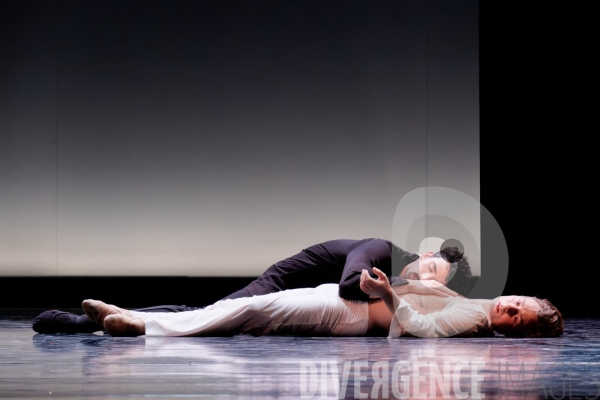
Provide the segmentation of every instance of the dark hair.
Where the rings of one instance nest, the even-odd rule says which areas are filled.
[[[451,264],[449,275],[455,274],[446,285],[450,289],[464,296],[467,296],[472,276],[471,269],[466,256],[462,253],[461,253],[457,247],[445,247],[438,252],[433,254],[432,257],[440,257]]]
[[[560,312],[549,300],[533,297],[533,299],[537,301],[540,307],[537,313],[537,323],[533,331],[524,332],[526,337],[556,337],[561,336],[564,332],[564,320],[562,315]]]

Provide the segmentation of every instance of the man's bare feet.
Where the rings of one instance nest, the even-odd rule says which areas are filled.
[[[104,320],[104,329],[112,336],[139,336],[145,334],[145,322],[140,318],[134,318],[120,314],[113,314],[107,316]]]
[[[87,299],[82,302],[82,307],[85,313],[90,319],[99,324],[103,324],[106,317],[110,315],[118,314],[127,316],[131,316],[130,311],[103,302],[98,300]]]

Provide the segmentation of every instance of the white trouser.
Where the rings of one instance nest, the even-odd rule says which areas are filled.
[[[368,302],[344,300],[338,296],[338,284],[325,284],[314,288],[293,289],[254,297],[221,300],[203,309],[176,313],[151,313],[131,311],[132,317],[145,320],[146,336],[211,336],[232,335],[242,333],[257,335],[299,335],[322,336],[362,336],[366,333],[368,325]]]

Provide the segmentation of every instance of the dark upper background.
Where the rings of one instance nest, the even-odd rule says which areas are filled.
[[[267,46],[256,54],[245,54],[244,62],[250,65],[249,71],[259,80],[265,79],[273,83],[257,98],[242,99],[241,103],[236,103],[235,96],[226,96],[242,87],[241,93],[261,93],[261,88],[255,85],[254,80],[243,77],[238,80],[203,79],[202,74],[225,76],[232,71],[215,69],[199,72],[192,67],[195,60],[186,58],[180,49],[160,40],[162,29],[169,29],[173,35],[201,35],[213,24],[224,24],[228,21],[212,20],[207,22],[208,26],[182,27],[175,24],[163,26],[152,19],[160,16],[162,20],[169,20],[169,10],[144,17],[136,16],[136,2],[120,3],[129,5],[120,8],[120,13],[110,14],[111,3],[103,2],[92,6],[105,9],[105,16],[114,24],[103,26],[94,26],[96,18],[83,18],[74,19],[70,29],[57,32],[58,37],[68,45],[80,43],[94,43],[93,32],[96,28],[102,30],[105,37],[113,37],[111,41],[94,44],[120,60],[107,69],[90,49],[80,48],[80,56],[85,62],[83,70],[75,69],[68,73],[78,78],[70,83],[76,86],[69,89],[82,95],[69,104],[55,104],[45,112],[52,114],[59,108],[64,115],[73,115],[67,122],[81,124],[69,127],[76,131],[86,129],[92,144],[101,147],[99,151],[93,148],[77,148],[76,140],[64,139],[64,150],[73,145],[73,154],[80,154],[88,169],[73,175],[76,184],[92,177],[97,181],[90,181],[87,187],[91,192],[79,194],[92,199],[97,196],[110,196],[110,189],[119,194],[153,192],[149,187],[127,188],[128,182],[125,178],[121,186],[104,182],[103,193],[92,192],[102,178],[93,173],[110,172],[109,167],[121,172],[125,169],[114,164],[108,167],[102,154],[102,145],[107,131],[115,135],[111,140],[121,140],[118,129],[143,129],[150,131],[157,126],[149,124],[142,126],[114,126],[114,122],[100,114],[86,113],[99,107],[94,102],[99,101],[109,115],[122,115],[121,124],[133,113],[140,120],[152,120],[153,114],[158,110],[171,116],[164,124],[177,124],[180,113],[190,113],[194,108],[207,110],[205,115],[198,115],[196,121],[210,125],[210,117],[231,108],[244,117],[246,122],[254,123],[249,128],[256,134],[267,128],[293,127],[295,123],[307,124],[301,121],[302,116],[309,114],[315,117],[314,136],[307,137],[310,149],[324,148],[318,128],[327,128],[326,124],[318,125],[319,118],[332,118],[345,124],[344,129],[351,132],[358,125],[352,138],[358,138],[361,130],[370,127],[363,122],[379,115],[390,115],[390,109],[380,109],[391,103],[406,109],[413,107],[416,116],[413,121],[403,122],[402,128],[423,131],[424,96],[422,72],[426,64],[422,49],[404,49],[418,56],[412,70],[409,64],[403,72],[415,72],[414,79],[394,81],[397,72],[396,65],[385,65],[390,56],[386,50],[400,43],[385,43],[391,31],[384,29],[396,26],[392,14],[376,11],[377,6],[372,4],[371,13],[363,13],[361,2],[353,3],[357,13],[347,15],[347,20],[338,21],[335,25],[327,25],[327,15],[313,20],[320,32],[328,32],[329,42],[316,46],[322,54],[311,52],[310,47],[298,47],[295,61],[271,58],[273,64],[267,68],[262,61],[269,56]],[[480,156],[481,187],[470,187],[463,182],[478,180],[479,168],[471,177],[462,175],[466,181],[453,183],[460,189],[476,197],[481,190],[481,202],[494,216],[502,228],[508,243],[510,259],[509,279],[505,290],[506,294],[521,293],[548,297],[570,316],[582,316],[599,317],[600,313],[593,307],[585,302],[592,290],[593,285],[588,265],[593,265],[592,261],[579,260],[578,252],[581,241],[577,241],[577,232],[571,229],[566,230],[564,221],[580,218],[567,199],[574,194],[564,188],[570,188],[568,175],[564,176],[566,167],[564,161],[569,152],[568,144],[569,132],[565,130],[565,120],[570,119],[570,129],[577,125],[571,118],[573,114],[573,104],[569,101],[570,87],[577,78],[573,73],[573,66],[564,60],[578,60],[572,49],[573,31],[565,24],[558,22],[556,15],[533,6],[510,7],[500,3],[482,2],[479,6],[479,68],[471,71],[479,76],[479,112],[472,121],[480,124],[479,143],[471,141],[481,147]],[[429,184],[443,184],[444,173],[435,172],[447,168],[452,164],[437,166],[428,161],[423,164],[417,164],[422,156],[435,154],[442,147],[453,144],[447,139],[452,136],[441,133],[437,139],[434,135],[431,143],[420,135],[411,137],[408,145],[419,149],[416,155],[398,149],[388,154],[400,155],[400,159],[413,156],[410,163],[414,167],[402,179],[415,179],[407,187]],[[334,72],[347,61],[354,60],[353,48],[342,46],[339,58],[331,57],[327,50],[340,51],[339,43],[347,42],[349,34],[355,34],[358,43],[365,34],[352,27],[357,19],[374,14],[387,24],[382,24],[382,30],[371,37],[374,43],[384,43],[387,47],[366,49],[366,54],[378,61],[374,67],[378,72],[385,71],[388,76],[370,74],[369,65],[356,67],[346,66],[345,73],[340,76]],[[131,179],[137,178],[146,171],[158,172],[187,165],[189,155],[180,153],[180,149],[172,147],[168,140],[157,140],[160,151],[153,156],[170,153],[170,157],[162,158],[151,157],[134,160],[139,165],[147,166],[137,171],[129,171]],[[144,87],[144,80],[152,78],[153,74],[164,79],[165,71],[160,69],[170,65],[169,60],[153,59],[143,59],[143,49],[149,43],[158,46],[166,57],[173,57],[179,60],[180,70],[172,71],[172,76],[184,79],[174,89],[171,81],[154,82],[152,86]],[[29,297],[38,295],[41,301],[53,292],[83,291],[79,282],[69,288],[69,282],[62,280],[59,290],[44,287],[48,281],[14,280],[13,284],[21,285],[21,293]],[[276,112],[281,107],[298,107],[297,111],[287,109],[288,115],[295,115],[299,119],[274,123],[275,127],[266,127],[260,123],[262,115],[254,115],[254,110],[246,104],[261,104],[260,112]],[[373,167],[368,163],[360,164],[361,150],[368,153],[367,146],[372,142],[358,143],[340,145],[340,140],[333,140],[324,145],[325,149],[335,152],[338,148],[349,151],[351,161],[362,167]],[[261,159],[241,160],[232,157],[222,166],[225,170],[229,167],[242,171],[250,165],[250,170],[246,173],[266,172],[272,165]],[[141,30],[156,36],[144,37],[129,36],[130,43],[120,43],[118,30],[111,31],[115,25],[124,29],[131,25],[132,18]],[[296,155],[278,154],[276,145],[269,156],[283,165],[308,161],[302,157],[312,153],[299,151]],[[386,98],[385,94],[393,97],[394,87],[389,87],[390,80],[405,89],[407,82],[414,82],[413,104],[410,96],[403,98]],[[20,80],[35,79],[35,65],[30,65],[33,71],[19,69],[3,70],[2,76]],[[28,104],[15,104],[5,95],[1,97],[4,123],[10,122],[9,116]],[[308,162],[318,172],[335,154],[320,153],[316,153]],[[169,192],[170,187],[169,176],[159,177],[165,191],[162,201],[166,199],[174,203],[176,207],[185,208],[187,204],[176,204],[176,196]],[[256,16],[257,11],[250,6],[243,9],[232,9],[237,16],[235,23],[237,27],[246,21],[248,15]],[[305,132],[299,133],[290,132],[284,141],[300,147],[305,146],[307,139]],[[32,21],[20,26],[24,33],[38,34],[36,23],[54,16],[44,15],[37,9],[39,21]],[[341,88],[348,84],[357,73],[364,79],[360,82],[362,91],[345,93]],[[386,136],[386,129],[398,128],[400,121],[388,120],[387,127],[379,127],[378,141],[393,140],[393,135]],[[14,23],[14,12],[27,9],[5,1],[2,6],[7,11],[1,18],[9,18]],[[143,137],[137,137],[135,141],[121,143],[126,150],[115,161],[123,160],[133,153],[127,153],[127,149],[144,144]],[[19,52],[19,43],[10,42],[7,35],[2,35],[4,53]],[[262,30],[261,42],[276,43],[279,37],[268,30]],[[300,99],[295,105],[283,105],[289,103],[283,94],[293,89]],[[54,73],[55,79],[42,82],[46,90],[51,91],[62,84]],[[124,65],[138,66],[142,62],[150,68],[142,75],[136,73],[136,68],[118,69]],[[59,2],[65,12],[85,6],[79,3]],[[113,83],[120,80],[123,91],[114,94],[104,83]],[[199,100],[195,94],[200,87],[216,95]],[[133,95],[126,88],[132,82],[136,82],[144,90]],[[264,144],[249,141],[235,144],[241,150]],[[49,146],[54,150],[56,135],[46,147],[42,146],[35,158],[47,156],[43,150]],[[94,75],[105,78],[92,82],[85,79],[85,71],[94,71]],[[330,178],[344,173],[345,169],[339,163],[339,167],[329,171]],[[172,184],[179,189],[186,186],[190,178],[185,176],[180,181]],[[129,216],[136,213],[135,204],[138,198],[130,198]],[[231,39],[236,43],[243,43],[248,39],[241,30],[238,37]],[[422,21],[413,21],[416,34],[423,33]],[[473,109],[467,95],[459,105],[467,104],[467,116]],[[218,51],[210,55],[225,60],[229,57],[224,51]],[[324,65],[306,61],[321,57],[330,61]],[[226,188],[216,188],[223,190],[221,199],[245,193],[228,193]],[[128,282],[119,285],[130,296],[134,295]],[[303,77],[304,82],[290,82],[287,74]],[[0,91],[7,93],[12,83],[1,79],[3,86]],[[416,16],[424,11],[414,1],[412,11]],[[227,117],[220,115],[221,121],[226,121],[229,127],[236,127],[236,120],[227,121]],[[29,93],[30,99],[43,101],[43,94]],[[55,234],[54,224],[49,221],[46,234]],[[10,165],[10,154],[3,154],[3,166]],[[5,296],[2,303],[17,308],[19,301],[8,302]],[[136,55],[124,50],[140,46],[140,53]],[[194,3],[180,2],[181,7],[194,9]],[[573,16],[565,9],[561,18],[566,21]],[[332,2],[328,12],[335,16],[337,6]],[[276,171],[274,179],[287,180],[285,169],[278,178]],[[362,20],[370,27],[377,26],[377,21]],[[324,237],[340,236],[333,232],[323,232]],[[320,39],[306,32],[308,38],[318,43]],[[4,184],[10,183],[10,173],[2,178]],[[240,174],[238,183],[244,188],[244,175]],[[34,58],[44,59],[49,54],[34,54]],[[389,193],[391,199],[406,188],[399,188],[398,192]],[[39,220],[32,218],[28,223],[39,226]],[[218,145],[219,137],[214,137],[209,144]],[[395,177],[386,176],[381,179],[384,184]],[[67,126],[51,126],[53,130],[70,128]],[[48,43],[55,43],[56,37],[47,37]],[[83,121],[77,121],[77,115],[87,115]],[[288,26],[272,26],[273,30],[288,28]],[[371,231],[376,233],[380,226],[370,226]],[[365,199],[358,196],[355,202],[364,203]],[[362,182],[369,182],[368,174],[362,177]],[[313,70],[316,64],[326,72]],[[465,174],[473,164],[463,166]],[[349,205],[343,210],[350,213],[353,206]],[[231,280],[232,285],[239,285],[244,282]],[[288,69],[277,68],[279,63],[283,63]],[[344,103],[343,113],[336,102]],[[463,140],[466,144],[472,137],[466,135]],[[143,220],[144,210],[140,210],[138,217]],[[377,154],[369,154],[369,159],[377,159]],[[341,226],[348,231],[357,226]],[[191,302],[191,297],[179,298],[183,301]],[[91,9],[81,10],[90,17]],[[452,15],[441,16],[450,22]],[[366,104],[372,107],[363,115]],[[311,181],[304,181],[305,188],[311,185]],[[193,226],[201,221],[191,221],[188,225]],[[15,67],[3,62],[3,68]],[[332,210],[326,208],[323,212],[326,216]],[[373,98],[384,98],[378,104]],[[69,58],[70,52],[59,53]],[[248,223],[256,223],[250,215]],[[448,66],[440,65],[441,73]],[[331,205],[336,199],[327,198]],[[96,280],[101,288],[104,281]],[[45,50],[52,53],[56,49],[50,48]],[[29,3],[37,7],[43,3]],[[193,91],[186,82],[192,82]],[[385,164],[388,169],[397,166]],[[58,167],[46,173],[53,174]],[[327,80],[335,75],[336,81]],[[315,92],[316,88],[322,88],[322,92]],[[69,212],[82,211],[69,208]],[[53,252],[55,248],[48,248],[47,252]],[[310,16],[310,6],[305,9]],[[463,77],[466,82],[471,82],[468,77]],[[342,184],[342,189],[352,190]],[[433,182],[426,182],[431,175]],[[431,131],[435,133],[435,126],[431,126]],[[225,204],[222,211],[231,206]],[[107,227],[116,221],[108,221]],[[272,188],[261,188],[265,190],[277,190]],[[33,201],[29,197],[22,201]],[[97,217],[103,216],[101,209]],[[315,102],[308,99],[322,99]],[[370,190],[381,189],[373,186]],[[430,2],[430,6],[440,3]],[[338,30],[342,25],[346,30]],[[33,125],[37,121],[27,121]],[[101,233],[106,235],[110,229]],[[382,145],[381,150],[389,146]],[[188,191],[188,195],[197,195]],[[477,166],[478,156],[474,161]],[[26,230],[21,235],[27,236]],[[212,39],[218,43],[219,38]],[[241,60],[230,60],[234,63]],[[364,68],[359,71],[353,68]],[[299,134],[302,140],[296,139]],[[307,207],[315,207],[309,203]],[[158,90],[161,96],[156,96]],[[60,121],[53,122],[60,125]],[[5,134],[0,132],[6,140]]]
[[[447,186],[479,199],[478,10],[476,0],[383,2],[345,1],[130,1],[22,1],[5,3],[3,79],[0,155],[2,202],[0,213],[5,222],[0,227],[0,275],[53,276],[121,276],[126,275],[257,276],[272,263],[313,244],[336,238],[391,237],[393,213],[399,200],[412,189],[424,186]],[[473,209],[468,218],[477,222],[479,210]],[[480,268],[472,249],[472,266]]]
[[[509,249],[510,265],[505,294],[524,293],[550,298],[567,316],[600,317],[594,298],[596,291],[596,260],[594,240],[594,197],[587,192],[594,187],[593,178],[586,171],[593,171],[594,152],[583,138],[593,125],[592,103],[588,103],[589,79],[591,25],[588,20],[588,10],[575,5],[554,8],[532,3],[510,4],[503,2],[480,2],[480,17],[481,202],[494,216],[502,228]]]

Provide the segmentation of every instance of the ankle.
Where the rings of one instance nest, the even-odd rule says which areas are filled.
[[[143,319],[139,318],[132,318],[129,322],[128,328],[128,332],[134,333],[140,335],[145,335],[145,322]]]
[[[104,329],[112,336],[139,336],[145,334],[145,323],[143,319],[129,317],[122,314],[114,314],[106,317],[104,321]]]

